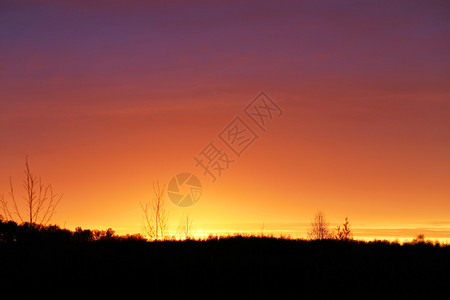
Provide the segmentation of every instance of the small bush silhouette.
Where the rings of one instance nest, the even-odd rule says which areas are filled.
[[[335,238],[339,240],[347,240],[352,239],[352,234],[350,228],[350,224],[348,220],[348,216],[347,218],[346,216],[345,221],[342,225],[337,226],[336,231]]]

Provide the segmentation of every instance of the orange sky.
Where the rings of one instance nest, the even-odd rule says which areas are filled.
[[[448,4],[438,1],[428,4],[417,2],[345,4],[288,1],[282,6],[267,1],[194,3],[190,6],[176,1],[170,6],[133,1],[129,4],[108,6],[102,1],[92,1],[95,5],[79,6],[70,1],[27,6],[7,2],[0,6],[0,118],[0,193],[7,195],[10,175],[19,193],[26,154],[34,171],[64,196],[53,219],[54,223],[72,229],[76,226],[103,229],[111,227],[120,233],[140,233],[142,224],[140,203],[152,199],[152,181],[168,182],[178,172],[193,172],[203,184],[202,198],[192,207],[180,208],[167,201],[171,230],[175,230],[181,217],[189,213],[198,232],[260,232],[264,223],[264,231],[306,237],[307,225],[318,210],[322,210],[334,227],[348,216],[357,238],[412,238],[421,231],[433,239],[450,240],[450,136],[449,41]],[[244,115],[243,110],[262,89],[285,111],[282,116],[271,121],[265,133],[253,127],[260,137],[213,183],[195,165],[194,157],[236,117]]]

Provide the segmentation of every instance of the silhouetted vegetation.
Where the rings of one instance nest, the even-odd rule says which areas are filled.
[[[3,213],[3,218],[12,221],[16,220],[22,222],[28,221],[28,224],[33,224],[36,226],[47,225],[53,216],[62,196],[54,193],[52,186],[43,184],[41,178],[34,175],[29,167],[28,157],[26,157],[25,168],[25,178],[23,181],[24,194],[23,198],[25,203],[25,209],[21,212],[17,203],[15,190],[12,182],[12,178],[10,178],[10,190],[8,194],[9,198],[12,202],[10,209],[10,204],[6,197],[2,194],[0,194],[0,207]]]
[[[164,195],[165,191],[165,185],[161,188],[158,182],[152,184],[153,186],[154,196],[153,201],[145,204],[141,203],[141,207],[143,212],[143,226],[145,234],[152,240],[159,240],[164,239],[167,233],[168,225],[168,216],[165,207]]]
[[[352,235],[350,227],[350,224],[348,220],[348,216],[347,218],[346,216],[345,221],[342,225],[338,225],[336,229],[336,231],[335,238],[339,240],[347,240],[352,239]]]
[[[423,234],[418,234],[416,238],[412,241],[413,244],[417,244],[419,243],[421,244],[426,243],[425,239],[425,235]]]
[[[225,294],[255,297],[273,295],[282,296],[291,293],[299,297],[332,298],[349,296],[368,297],[396,297],[404,298],[409,295],[431,297],[446,289],[450,278],[450,247],[426,242],[394,243],[383,241],[366,242],[354,240],[298,240],[269,237],[240,236],[214,237],[205,240],[167,241],[148,241],[139,235],[118,236],[112,229],[103,231],[78,228],[72,231],[55,226],[34,226],[27,223],[20,224],[10,221],[0,221],[0,284],[6,291],[18,286],[26,286],[31,292],[63,289],[67,291],[89,291],[114,292],[118,289],[141,292],[146,291],[153,296],[187,296],[195,294],[204,294],[210,298]]]
[[[313,221],[311,223],[311,228],[309,234],[308,232],[308,237],[312,240],[316,240],[331,239],[333,236],[330,230],[329,229],[329,225],[323,213],[322,212],[318,212],[314,217]]]
[[[177,233],[182,236],[185,240],[191,239],[192,238],[193,224],[192,218],[188,215],[184,216],[186,217],[181,218],[180,222],[178,226]]]
[[[73,232],[67,229],[63,229],[56,225],[43,226],[41,225],[26,222],[20,225],[12,221],[5,221],[0,219],[0,243],[9,243],[14,242],[19,243],[40,242],[38,243],[49,242],[84,242],[107,241],[125,241],[129,240],[134,241],[146,241],[140,234],[120,236],[116,235],[113,229],[109,228],[106,230],[96,230],[84,229],[77,227]]]

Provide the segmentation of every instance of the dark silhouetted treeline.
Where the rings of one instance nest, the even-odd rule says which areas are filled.
[[[32,291],[35,295],[52,293],[62,297],[79,292],[115,293],[120,290],[132,294],[143,294],[147,298],[204,296],[213,299],[225,296],[237,298],[285,298],[291,294],[295,298],[341,298],[345,297],[374,298],[438,297],[440,292],[448,293],[448,284],[450,280],[450,246],[421,242],[401,244],[378,241],[374,242],[327,240],[308,241],[265,237],[249,237],[237,236],[225,238],[211,238],[206,240],[166,241],[147,242],[139,236],[116,236],[112,230],[96,231],[78,229],[71,231],[54,226],[34,227],[27,224],[20,225],[10,222],[0,222],[0,283],[3,292]]]
[[[31,224],[26,222],[20,225],[12,221],[4,221],[0,220],[0,242],[81,242],[104,241],[127,241],[146,241],[140,234],[132,235],[119,236],[110,228],[102,231],[98,230],[83,229],[79,227],[77,227],[74,232],[67,229],[63,229],[56,225],[42,226],[43,225]]]

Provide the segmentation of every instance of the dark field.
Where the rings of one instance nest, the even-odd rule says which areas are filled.
[[[376,297],[436,296],[443,291],[447,296],[450,276],[450,247],[424,243],[403,245],[380,242],[337,241],[333,240],[315,241],[291,240],[260,237],[244,237],[214,238],[204,241],[170,241],[148,242],[135,238],[117,238],[104,236],[98,240],[84,240],[79,236],[61,232],[42,236],[22,236],[16,241],[7,240],[4,235],[0,244],[0,279],[2,291],[17,290],[17,286],[34,293],[53,291],[85,291],[92,290],[113,292],[117,290],[141,291],[150,296],[190,296],[200,294],[213,298],[224,294],[255,297],[293,293],[298,298],[359,296],[363,298]]]

